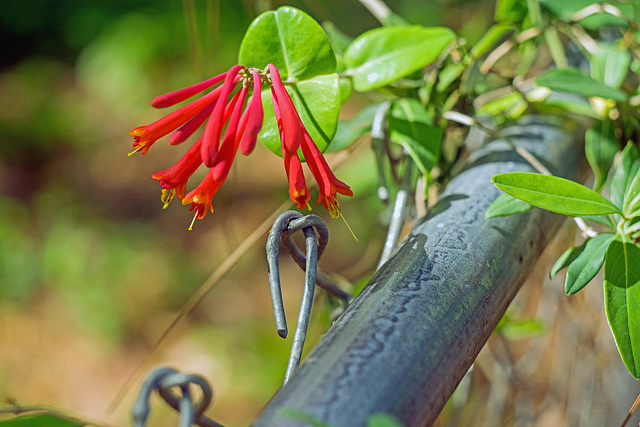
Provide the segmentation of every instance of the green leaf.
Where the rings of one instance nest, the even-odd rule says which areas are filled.
[[[466,65],[462,63],[450,63],[445,66],[441,71],[438,76],[438,82],[435,89],[439,92],[443,92],[465,71]]]
[[[292,7],[281,7],[274,11],[267,11],[258,16],[250,25],[242,41],[239,53],[239,63],[249,67],[254,67],[263,69],[270,63],[277,67],[283,80],[306,80],[319,75],[334,73],[336,68],[336,59],[330,41],[320,25],[304,12]]]
[[[483,218],[488,219],[507,216],[528,211],[532,209],[532,205],[515,198],[507,194],[502,194],[496,199],[495,199],[487,209]]]
[[[564,21],[569,22],[573,20],[574,14],[585,7],[595,3],[603,3],[605,0],[564,0],[560,1],[556,0],[540,0],[543,5]],[[596,13],[578,21],[581,25],[590,30],[596,30],[604,26],[628,26],[625,20],[608,13]],[[615,1],[608,1],[607,3],[613,4],[619,9],[631,20],[634,18],[632,4],[625,4]]]
[[[360,110],[356,116],[348,120],[340,121],[338,127],[337,131],[333,140],[327,151],[330,152],[336,152],[346,148],[358,138],[370,131],[375,114],[380,104],[372,104]]]
[[[370,416],[367,420],[366,427],[403,427],[403,425],[397,418],[390,414],[384,413],[375,413]]]
[[[359,91],[367,91],[385,86],[418,70],[434,61],[451,42],[455,35],[450,29],[441,27],[426,28],[421,26],[394,26],[374,29],[366,32],[354,40],[345,52],[344,59],[348,67],[348,72],[353,78],[354,88]]]
[[[599,215],[611,213],[620,213],[619,209],[607,199],[594,191],[575,182],[558,177],[532,173],[517,172],[513,173],[505,173],[494,176],[491,181],[502,191],[531,204],[550,211],[573,216],[590,215]]]
[[[51,414],[41,413],[35,414],[23,415],[0,421],[0,426],[3,427],[77,427],[87,425],[79,421],[74,421]]]
[[[597,122],[598,123],[586,131],[585,138],[585,153],[588,161],[594,171],[595,177],[594,190],[599,192],[606,181],[607,177],[615,156],[619,148],[618,141],[615,135],[613,123],[609,120]]]
[[[619,88],[622,84],[628,72],[631,59],[630,52],[621,49],[617,46],[612,44],[600,43],[597,50],[591,58],[590,62],[591,76],[595,79],[602,82],[608,86],[614,88]]]
[[[618,235],[610,244],[606,255],[604,289],[605,307],[607,318],[623,361],[629,371],[636,379],[640,378],[640,248],[635,244]]]
[[[527,106],[527,102],[519,92],[512,92],[506,95],[501,96],[484,104],[477,109],[477,112],[486,115],[494,116],[494,119],[500,122],[504,122],[506,120],[514,120],[522,116],[526,112]]]
[[[339,83],[337,74],[330,74],[303,81],[298,82],[296,86],[286,86],[286,87],[307,130],[322,153],[326,150],[336,132],[341,103]],[[262,94],[264,113],[264,120],[263,127],[259,135],[261,142],[274,153],[281,155],[281,143],[277,124],[273,108],[272,98],[270,90],[264,90]]]
[[[514,31],[511,26],[503,24],[495,24],[487,30],[487,31],[475,45],[471,48],[470,53],[473,58],[477,58],[481,57],[491,49],[494,45],[500,41],[506,36]]]
[[[434,126],[432,118],[420,102],[414,99],[404,98],[393,102],[388,119],[389,138],[393,142],[402,145],[407,151],[423,174],[427,175],[431,169],[438,161],[441,149],[442,133],[441,129]]]
[[[550,111],[543,111],[549,114],[566,114],[567,112],[582,115],[596,119],[600,119],[600,117],[593,109],[589,101],[583,98],[577,98],[562,96],[557,96],[560,94],[552,94],[541,103],[543,107],[551,107],[546,110],[554,109]]]
[[[616,226],[616,224],[614,220],[609,216],[603,215],[599,216],[583,216],[582,218],[585,220],[591,221],[598,224],[603,225],[603,226],[612,230],[615,230]]]
[[[640,167],[636,172],[636,173],[627,190],[624,197],[623,212],[627,213],[631,216],[637,216],[633,214],[640,209]]]
[[[581,245],[576,247],[572,247],[566,250],[556,261],[550,270],[549,277],[552,278],[561,270],[567,267],[581,254],[585,247],[586,242]]]
[[[277,67],[283,80],[288,82],[287,89],[306,128],[320,150],[324,151],[331,141],[336,130],[341,103],[341,93],[336,72],[336,59],[330,41],[318,23],[302,11],[291,7],[281,7],[276,10],[263,13],[254,20],[247,31],[241,45],[239,53],[239,63],[252,67],[264,69],[270,62]],[[262,94],[265,117],[262,130],[259,135],[260,141],[275,153],[281,155],[281,145],[269,89],[265,89]]]
[[[565,283],[565,292],[569,295],[576,293],[589,283],[599,271],[604,261],[607,250],[614,236],[612,233],[603,233],[591,238],[585,242],[584,248],[568,267]]]
[[[624,208],[625,196],[635,176],[640,168],[640,155],[637,149],[632,143],[628,143],[625,147],[610,183],[610,198],[613,203],[621,208]]]
[[[568,64],[563,44],[561,40],[555,27],[549,25],[544,32],[544,38],[550,53],[555,64],[557,68],[563,69],[568,67]]]
[[[623,92],[617,89],[610,87],[599,81],[595,80],[590,76],[574,68],[568,68],[564,69],[554,69],[542,75],[536,79],[536,85],[548,87],[555,91],[571,93],[587,97],[595,96],[622,102],[627,100],[627,95]]]

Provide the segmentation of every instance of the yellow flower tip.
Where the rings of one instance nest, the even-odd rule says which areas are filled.
[[[163,202],[163,208],[161,209],[166,209],[169,205],[173,199],[176,194],[176,190],[174,189],[162,189],[161,198],[162,204]]]
[[[343,213],[339,213],[339,215],[343,220],[350,233],[351,233],[356,243],[360,241],[359,240],[356,236],[351,228],[347,222],[345,218],[342,214]]]
[[[195,222],[198,217],[198,213],[197,208],[191,223],[189,227],[188,228],[189,231],[192,231]]]
[[[129,157],[136,153],[145,149],[145,148],[143,145],[139,144],[135,146],[133,151],[129,153],[128,154]]]

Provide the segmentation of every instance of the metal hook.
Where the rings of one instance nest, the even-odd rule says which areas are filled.
[[[212,420],[203,414],[214,398],[212,390],[206,379],[198,375],[190,374],[183,374],[171,367],[160,367],[149,374],[142,385],[137,399],[132,408],[135,427],[145,427],[150,410],[149,398],[153,391],[157,390],[160,396],[174,409],[180,413],[180,427],[188,427],[195,423],[202,427],[223,427],[222,425]],[[189,385],[194,384],[200,387],[202,394],[201,400],[194,405]],[[171,389],[178,386],[181,390],[182,397],[177,396]]]
[[[322,254],[328,242],[329,235],[327,226],[321,218],[315,215],[304,216],[300,213],[295,211],[286,211],[276,219],[268,237],[266,248],[269,271],[269,284],[276,326],[279,337],[286,338],[288,331],[282,296],[278,264],[280,239],[295,262],[305,270],[305,284],[297,323],[288,364],[285,375],[284,384],[287,383],[299,365],[309,322],[314,292],[316,283],[348,302],[353,297],[317,273],[317,260]],[[301,230],[305,233],[306,251],[306,256],[298,249],[291,237],[297,230]]]

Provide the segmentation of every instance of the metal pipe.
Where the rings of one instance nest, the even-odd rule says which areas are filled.
[[[494,141],[471,155],[465,169],[451,181],[437,203],[398,246],[389,261],[382,266],[364,289],[306,358],[288,384],[273,397],[255,421],[255,426],[299,426],[308,425],[289,414],[292,410],[320,420],[334,427],[365,426],[370,415],[380,412],[392,414],[406,426],[424,426],[433,422],[487,340],[538,257],[565,217],[535,208],[531,212],[486,221],[483,216],[489,204],[501,194],[490,182],[491,176],[504,172],[534,170],[503,141]],[[566,126],[537,117],[530,117],[502,131],[503,135],[532,153],[556,174],[575,180],[580,149],[575,137]]]

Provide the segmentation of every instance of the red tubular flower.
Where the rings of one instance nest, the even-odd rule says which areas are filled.
[[[209,211],[213,212],[212,199],[224,182],[224,180],[216,181],[213,177],[212,171],[209,171],[201,183],[193,190],[187,194],[182,200],[182,205],[191,204],[189,211],[190,210],[195,210],[194,221],[197,219],[203,219]],[[192,223],[189,229],[191,229],[193,225],[193,220]]]
[[[226,76],[226,72],[212,78],[188,87],[182,89],[158,96],[151,101],[151,106],[155,108],[167,108],[187,99],[209,88],[223,80]]]
[[[214,90],[208,94],[171,113],[150,125],[134,128],[129,134],[134,137],[133,147],[135,152],[141,151],[144,155],[155,141],[180,127],[199,113],[218,98],[220,94],[220,90]]]
[[[294,105],[280,78],[279,72],[273,64],[269,64],[267,68],[270,72],[272,85],[271,89],[273,98],[274,110],[278,108],[280,117],[278,120],[278,124],[281,129],[281,138],[283,150],[293,154],[296,153],[302,138],[302,128],[300,126],[297,113]]]
[[[220,97],[223,101],[216,104],[205,128],[203,144],[201,149],[201,153],[204,164],[208,167],[212,167],[214,159],[219,148],[219,141],[224,124],[223,117],[225,110],[225,106],[229,95],[236,85],[236,77],[240,71],[245,67],[241,65],[235,65],[227,73]]]
[[[162,200],[165,208],[176,195],[195,212],[194,219],[203,219],[209,211],[213,212],[213,198],[229,174],[230,169],[238,151],[247,156],[254,150],[258,134],[263,124],[262,86],[265,81],[270,84],[274,110],[281,138],[284,163],[289,185],[289,196],[299,209],[308,208],[310,197],[298,152],[302,153],[320,189],[318,204],[322,202],[334,218],[339,216],[340,211],[337,194],[352,195],[350,188],[334,176],[323,156],[307,132],[283,83],[276,67],[269,63],[266,73],[256,69],[248,69],[241,65],[232,66],[229,71],[197,84],[154,98],[152,106],[158,108],[169,107],[185,100],[223,81],[221,85],[210,92],[149,125],[135,128],[129,134],[134,137],[134,152],[141,151],[144,155],[156,140],[170,133],[169,145],[182,144],[204,124],[204,133],[171,168],[156,172],[152,176],[162,188]],[[187,194],[187,181],[203,163],[210,169],[201,183]],[[245,109],[245,103],[251,89],[252,96]],[[237,83],[241,83],[241,89],[235,90]]]
[[[183,156],[174,166],[168,169],[156,172],[152,175],[152,179],[159,180],[160,187],[163,189],[162,199],[165,209],[176,194],[181,201],[185,196],[186,190],[186,185],[189,178],[199,167],[202,163],[200,152],[202,141],[202,136]]]
[[[220,150],[216,155],[211,166],[211,170],[213,174],[214,179],[219,181],[226,179],[238,149],[239,141],[237,134],[243,106],[245,101],[248,90],[247,86],[238,91],[239,99],[233,109],[233,111],[222,142]]]
[[[242,138],[240,145],[240,150],[243,155],[249,155],[254,150],[257,140],[257,136],[261,129],[263,124],[263,111],[261,91],[262,87],[262,81],[261,77],[256,71],[252,71],[253,79],[253,95],[251,100],[241,119],[239,127],[242,131],[238,133],[238,138]]]
[[[283,153],[285,160],[285,167],[289,181],[291,198],[299,208],[301,203],[295,195],[300,194],[301,188],[298,179],[290,174],[292,170],[297,173],[297,169],[292,168],[293,157],[298,158],[297,151],[291,152],[287,147],[287,142],[291,140],[291,134],[297,132],[301,135],[299,145],[303,155],[319,187],[320,192],[318,204],[322,203],[334,219],[340,216],[340,208],[337,193],[349,196],[353,195],[350,187],[337,179],[329,167],[324,157],[308,133],[297,112],[293,103],[286,90],[280,81],[278,76],[274,80],[277,70],[271,65],[272,86],[274,109],[281,137]],[[289,123],[285,124],[285,120],[293,120],[293,124]],[[309,198],[307,191],[307,198],[304,204],[305,207]],[[275,87],[282,88],[276,92]]]
[[[352,197],[353,193],[349,186],[337,179],[329,167],[324,157],[320,152],[318,148],[305,129],[301,148],[306,161],[319,187],[319,198],[317,204],[321,202],[330,213],[333,218],[339,217],[340,213],[340,208],[337,193]]]
[[[305,180],[301,162],[297,154],[291,154],[286,151],[283,151],[284,162],[289,184],[289,192],[291,200],[295,203],[297,207],[301,209],[308,208],[308,203],[310,196]]]

